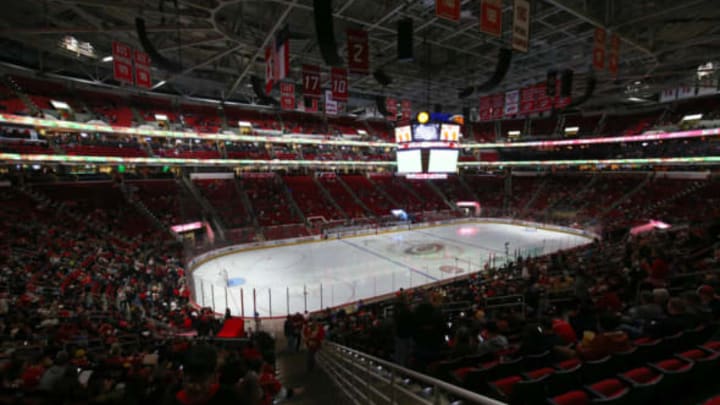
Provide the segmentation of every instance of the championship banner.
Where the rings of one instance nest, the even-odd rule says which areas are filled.
[[[503,93],[499,93],[492,96],[492,103],[491,101],[492,112],[491,119],[495,120],[503,118],[504,114],[504,110],[505,94]]]
[[[619,59],[620,47],[620,37],[616,33],[612,33],[610,40],[610,47],[608,59],[608,70],[613,76],[617,76],[618,70]]]
[[[391,120],[392,121],[396,121],[397,117],[397,100],[394,98],[386,98],[386,109],[388,113],[387,119]]]
[[[530,24],[530,3],[525,0],[514,0],[513,28],[512,39],[512,49],[522,52],[527,53],[529,48]]]
[[[488,121],[492,120],[492,96],[481,96],[479,102],[478,115],[480,121]]]
[[[410,121],[412,118],[412,102],[409,100],[402,100],[401,103],[401,111],[402,121]]]
[[[265,76],[265,92],[269,94],[272,90],[275,81],[274,54],[272,46],[268,46],[265,50],[265,59],[266,63]]]
[[[134,60],[136,65],[140,65],[148,67],[151,65],[151,60],[148,54],[139,50],[135,50],[134,55]]]
[[[364,30],[357,30],[347,29],[347,39],[348,65],[350,73],[365,75],[369,73],[369,45],[368,32]]]
[[[547,96],[547,88],[546,83],[541,82],[535,86],[535,99],[534,112],[545,112],[551,110],[553,105],[554,97]],[[558,80],[557,84],[561,83]]]
[[[150,58],[148,54],[139,50],[135,50],[134,54],[135,68],[135,82],[138,87],[148,88],[148,89],[152,87],[152,82],[150,66]]]
[[[133,74],[131,62],[120,59],[113,58],[113,78],[118,81],[130,84],[134,83],[133,82]]]
[[[320,67],[313,65],[302,65],[303,85],[303,95],[306,97],[319,98],[322,96],[322,92],[320,80]]]
[[[152,85],[151,73],[149,68],[139,65],[135,65],[135,81],[137,86],[140,87],[150,89]]]
[[[481,7],[480,16],[480,31],[495,37],[500,37],[502,32],[502,0],[480,0]]]
[[[436,14],[437,17],[454,21],[458,21],[460,18],[460,14],[461,0],[435,0],[435,4]]]
[[[337,115],[338,111],[338,102],[333,99],[333,95],[331,90],[326,90],[325,95],[325,113],[328,115]]]
[[[598,70],[602,70],[605,66],[606,40],[606,33],[605,29],[599,27],[595,29],[594,34],[593,59],[593,67]]]
[[[348,100],[348,78],[347,71],[345,68],[333,67],[331,69],[331,86],[332,96],[335,101],[339,101],[344,102]]]
[[[280,103],[283,110],[295,110],[295,83],[283,82],[280,85],[281,96]]]
[[[519,113],[522,115],[527,115],[534,111],[535,105],[535,86],[528,86],[520,89],[520,102]]]
[[[513,90],[505,93],[505,97],[504,114],[506,116],[510,116],[518,114],[519,110],[519,90]]]
[[[129,61],[132,59],[132,48],[126,44],[116,41],[112,41],[112,51],[113,59],[118,58],[123,59]]]
[[[113,78],[118,81],[124,83],[133,84],[133,74],[132,63],[133,53],[131,47],[121,42],[113,41],[112,45],[113,63]]]

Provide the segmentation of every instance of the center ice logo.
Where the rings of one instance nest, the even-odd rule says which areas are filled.
[[[445,246],[439,243],[424,243],[426,244],[421,244],[409,247],[404,252],[410,255],[428,255],[438,253],[444,250]]]

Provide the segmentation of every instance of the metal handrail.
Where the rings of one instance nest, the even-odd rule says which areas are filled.
[[[395,404],[396,390],[400,391],[404,394],[413,397],[415,400],[429,404],[439,404],[439,394],[440,390],[465,403],[470,404],[493,405],[507,405],[507,404],[426,375],[403,367],[393,363],[338,344],[333,342],[325,342],[323,351],[332,350],[337,355],[345,358],[344,362],[360,370],[365,368],[371,377],[370,364],[382,366],[390,376],[389,380],[391,392],[389,398],[385,395],[379,396],[389,404]],[[423,398],[397,382],[407,377],[425,387],[433,387],[434,398]],[[378,390],[369,386],[370,380],[366,379],[367,388],[378,394]],[[341,368],[334,364],[329,366],[334,372]],[[347,387],[356,391],[357,387],[351,384]],[[333,375],[332,380],[338,383],[337,375]],[[374,375],[378,379],[382,379],[381,375]],[[351,375],[352,370],[345,370]]]

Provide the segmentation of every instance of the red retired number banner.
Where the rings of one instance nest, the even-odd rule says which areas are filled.
[[[322,97],[322,91],[320,83],[320,67],[313,65],[303,65],[302,69],[303,75],[303,93],[305,97],[320,98]]]
[[[410,121],[412,118],[412,104],[410,100],[402,100],[401,102],[402,114],[402,120],[405,121]]]
[[[481,96],[479,102],[479,106],[478,113],[480,121],[488,121],[492,120],[492,96]]]
[[[347,32],[347,41],[348,65],[350,73],[357,74],[369,74],[369,47],[368,32],[363,30],[353,30],[349,29]]]
[[[449,19],[449,20],[458,21],[460,17],[460,8],[461,4],[460,0],[435,0],[436,10],[436,16],[440,18]]]
[[[500,37],[502,30],[502,0],[481,0],[480,25],[480,31],[496,37]]]
[[[331,67],[331,86],[332,96],[333,100],[343,102],[347,101],[348,97],[348,87],[347,70],[343,68]]]
[[[512,49],[518,51],[527,53],[529,48],[530,36],[530,3],[525,0],[514,0],[513,30],[512,37]]]
[[[280,82],[281,100],[281,108],[284,110],[295,110],[295,85],[296,84],[292,83]]]
[[[113,41],[112,45],[113,61],[113,77],[116,81],[132,84],[133,82],[132,60],[133,56],[132,48],[122,42]]]
[[[150,58],[148,54],[138,50],[135,50],[134,54],[135,66],[135,80],[136,86],[146,88],[152,88],[152,80],[150,66]]]
[[[121,59],[113,59],[113,75],[114,79],[120,82],[128,83],[133,84],[133,79],[132,66],[129,61],[125,61]]]
[[[144,88],[149,88],[148,89],[152,87],[152,82],[150,68],[139,65],[136,65],[135,70],[135,81],[137,86]]]
[[[596,28],[594,34],[593,60],[593,64],[594,68],[600,70],[604,69],[605,64],[606,42],[606,31],[602,28]]]
[[[387,98],[386,101],[386,109],[388,113],[387,119],[391,120],[392,121],[396,121],[397,117],[397,100],[394,98]]]
[[[119,58],[124,59],[128,61],[132,59],[132,51],[131,47],[121,42],[113,41],[112,45],[113,59]]]
[[[610,40],[610,47],[608,59],[608,70],[613,76],[617,76],[618,70],[619,58],[620,38],[617,34],[613,33]]]

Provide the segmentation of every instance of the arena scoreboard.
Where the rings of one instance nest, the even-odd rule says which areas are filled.
[[[416,120],[407,125],[395,127],[395,138],[397,145],[397,172],[410,178],[445,178],[448,174],[457,172],[459,151],[461,136],[461,121],[455,116],[449,116],[441,114],[431,114],[422,112],[417,115]]]

